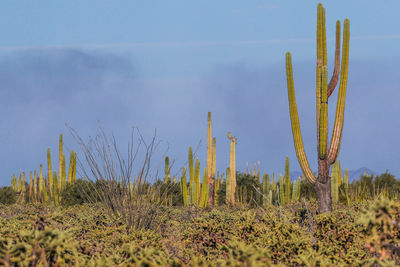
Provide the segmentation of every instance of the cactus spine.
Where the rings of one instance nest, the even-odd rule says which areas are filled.
[[[328,212],[332,210],[331,187],[331,179],[329,176],[329,168],[335,162],[339,152],[343,127],[345,100],[347,85],[349,50],[349,37],[350,33],[349,20],[345,19],[344,23],[342,57],[338,98],[333,132],[330,145],[328,150],[328,99],[334,90],[338,82],[340,59],[340,20],[336,24],[336,37],[335,60],[334,73],[328,85],[327,79],[327,60],[326,41],[325,10],[321,3],[318,4],[317,27],[317,65],[316,76],[317,120],[318,177],[316,177],[311,170],[304,148],[301,134],[296,102],[295,96],[291,57],[290,51],[286,53],[286,66],[288,93],[291,122],[294,142],[297,156],[304,175],[314,186],[317,193],[318,201],[318,208],[320,212]]]

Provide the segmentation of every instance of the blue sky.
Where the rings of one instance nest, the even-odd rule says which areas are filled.
[[[229,163],[229,142],[226,136],[227,131],[238,137],[237,152],[237,165],[239,170],[245,169],[246,162],[254,163],[260,160],[262,172],[283,172],[285,155],[291,157],[291,170],[299,170],[291,134],[284,64],[285,51],[292,51],[294,76],[299,112],[305,146],[312,168],[316,170],[315,109],[315,37],[317,1],[102,1],[44,1],[2,1],[0,12],[0,167],[2,171],[0,185],[8,184],[12,174],[37,169],[46,162],[46,149],[50,147],[55,157],[57,150],[59,132],[64,134],[66,150],[73,149],[80,151],[65,125],[70,124],[85,139],[96,134],[99,123],[109,132],[114,133],[122,147],[127,142],[132,126],[138,126],[149,139],[155,128],[164,145],[154,163],[154,168],[162,167],[161,156],[168,145],[168,156],[176,159],[176,169],[186,162],[187,148],[202,142],[197,155],[204,167],[207,111],[211,111],[213,119],[213,134],[217,139],[217,169],[223,172]],[[322,1],[326,9],[328,48],[328,69],[332,72],[335,20],[349,17],[351,26],[349,78],[342,145],[339,157],[344,168],[354,169],[365,166],[379,172],[389,171],[400,177],[399,157],[395,149],[400,146],[399,97],[400,24],[396,13],[400,6],[399,1]],[[336,95],[330,99],[330,130],[332,126],[336,102]]]

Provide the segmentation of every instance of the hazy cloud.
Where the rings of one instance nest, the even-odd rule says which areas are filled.
[[[0,56],[0,112],[1,168],[5,172],[0,184],[7,184],[10,176],[21,168],[26,171],[37,169],[40,163],[44,163],[47,146],[57,152],[59,132],[64,132],[67,149],[76,147],[64,124],[69,123],[84,138],[96,134],[99,120],[106,130],[112,131],[123,146],[128,138],[132,125],[138,126],[146,137],[150,137],[156,127],[159,137],[170,144],[169,155],[177,160],[176,167],[186,163],[188,147],[197,145],[201,139],[202,145],[197,155],[204,167],[207,112],[212,111],[213,134],[217,139],[217,169],[223,172],[229,163],[229,143],[226,135],[228,131],[238,137],[237,152],[237,165],[239,170],[244,170],[247,162],[254,163],[260,160],[262,172],[283,172],[285,156],[290,156],[291,170],[299,170],[291,133],[284,63],[265,65],[242,61],[215,65],[195,76],[175,76],[143,78],[142,71],[130,55],[70,49],[18,51]],[[400,133],[397,116],[400,112],[398,103],[400,78],[396,73],[397,59],[382,61],[363,61],[351,60],[350,64],[344,129],[340,155],[343,168],[355,169],[364,166],[381,173],[387,169],[399,176],[398,157],[394,148],[400,146],[398,137]],[[316,170],[315,83],[315,65],[312,61],[294,63],[294,79],[300,120],[305,148],[312,168]],[[336,102],[335,92],[329,103],[330,129],[332,129]],[[155,166],[160,166],[161,159],[157,161]]]

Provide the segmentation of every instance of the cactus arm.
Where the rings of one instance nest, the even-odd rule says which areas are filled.
[[[297,157],[303,172],[307,178],[311,183],[315,183],[316,179],[310,167],[305,153],[300,127],[295,96],[293,77],[292,68],[291,55],[289,51],[286,55],[286,61],[287,81],[288,91],[289,105],[291,121],[293,136]]]
[[[320,105],[319,138],[319,146],[318,144],[319,150],[319,159],[322,159],[321,160],[326,158],[327,151],[328,127],[328,108],[327,85],[327,67],[323,66],[322,70],[321,93]]]
[[[350,25],[349,19],[345,19],[344,23],[343,40],[343,47],[340,79],[338,100],[336,110],[335,120],[328,157],[331,164],[335,161],[339,153],[342,133],[344,120],[344,115],[345,101],[347,85],[348,72],[349,52]]]
[[[340,35],[341,27],[339,19],[336,23],[336,42],[335,55],[335,59],[334,72],[329,83],[328,88],[328,99],[336,87],[338,80],[339,73],[340,67],[340,43],[341,43],[340,39]]]

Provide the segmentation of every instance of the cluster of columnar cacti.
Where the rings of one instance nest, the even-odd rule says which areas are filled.
[[[285,164],[285,175],[279,174],[278,184],[276,184],[275,179],[275,173],[273,173],[273,179],[271,184],[269,174],[264,174],[263,179],[262,185],[263,203],[265,204],[269,203],[272,204],[276,200],[278,204],[283,205],[289,204],[292,201],[298,201],[300,198],[301,178],[300,177],[296,180],[291,183],[290,179],[289,164],[289,159],[290,158],[286,157]]]
[[[306,156],[302,139],[295,96],[292,67],[291,56],[290,52],[286,52],[286,66],[288,93],[292,130],[295,147],[298,159],[303,172],[309,181],[313,184],[317,194],[318,200],[318,207],[320,212],[327,212],[332,210],[331,187],[331,180],[329,174],[330,166],[336,161],[339,151],[343,127],[345,102],[347,83],[349,55],[349,38],[350,34],[349,20],[345,18],[344,25],[342,55],[342,60],[341,64],[339,90],[334,127],[330,145],[328,150],[328,99],[334,90],[338,82],[340,62],[340,20],[336,24],[336,39],[335,62],[333,75],[329,83],[328,82],[326,39],[325,14],[325,9],[322,4],[318,4],[317,21],[317,54],[316,87],[317,135],[318,167],[318,176],[315,176],[311,169]]]
[[[30,172],[29,179],[28,190],[26,190],[26,175],[24,171],[19,177],[19,181],[14,174],[11,182],[14,190],[20,193],[21,198],[20,199],[24,201],[27,200],[34,203],[39,202],[47,202],[50,200],[57,205],[60,200],[60,193],[65,187],[67,182],[70,183],[74,183],[76,179],[76,153],[71,149],[70,160],[68,175],[68,180],[66,175],[65,156],[62,149],[63,147],[62,135],[60,135],[59,150],[60,148],[59,169],[59,175],[56,171],[52,171],[50,148],[47,151],[48,173],[47,177],[44,177],[42,164],[40,165],[39,174],[36,171]]]

